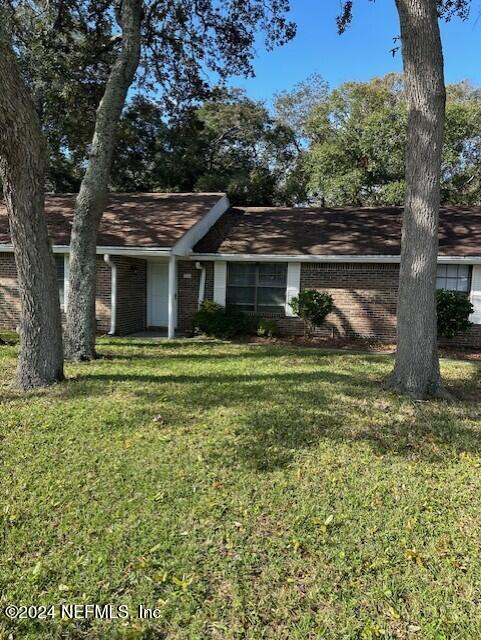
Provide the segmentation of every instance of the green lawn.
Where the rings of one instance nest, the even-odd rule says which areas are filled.
[[[23,396],[8,389],[15,369],[15,346],[0,347],[0,456],[1,508],[0,605],[83,603],[128,605],[132,616],[128,621],[38,621],[14,623],[0,616],[0,638],[113,639],[117,638],[218,639],[463,639],[481,637],[481,409],[474,401],[481,389],[480,365],[444,361],[442,370],[451,390],[465,398],[459,404],[413,403],[382,391],[381,382],[393,363],[385,356],[337,354],[302,348],[183,342],[160,343],[103,341],[98,362],[67,367],[69,381],[45,392]],[[137,605],[160,608],[156,621],[138,620]]]

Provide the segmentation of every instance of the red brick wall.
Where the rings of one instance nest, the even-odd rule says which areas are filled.
[[[444,346],[459,346],[463,347],[481,349],[481,325],[477,324],[471,327],[465,334],[458,335],[452,339],[443,338],[439,340],[440,344]]]
[[[335,308],[328,318],[325,326],[317,334],[327,337],[360,337],[391,341],[395,340],[395,319],[398,272],[398,265],[383,264],[315,263],[303,263],[301,269],[301,288],[312,288],[329,291],[333,297]],[[117,332],[121,335],[143,330],[146,324],[146,261],[132,258],[114,257],[118,270],[118,285]],[[193,261],[178,261],[178,333],[187,334],[192,330],[192,318],[197,308],[200,274]],[[0,254],[0,329],[15,329],[19,322],[19,303],[13,254]],[[110,267],[99,256],[97,264],[97,297],[96,312],[99,332],[106,333],[110,328],[110,290],[111,274]],[[476,325],[466,334],[444,343],[481,348],[481,325]],[[283,335],[301,335],[305,332],[303,322],[297,318],[288,318],[283,315],[276,318]],[[213,262],[202,262],[206,269],[206,299],[213,299]]]
[[[122,335],[143,330],[145,326],[146,310],[146,261],[127,257],[116,257],[111,259],[117,264],[117,334]],[[20,307],[15,264],[13,253],[1,253],[0,258],[0,329],[9,330],[15,330],[19,323],[20,315]],[[97,329],[98,333],[105,334],[110,330],[111,312],[111,268],[105,262],[102,256],[97,257],[97,286],[96,307]]]
[[[13,253],[0,253],[0,329],[7,330],[15,330],[19,324],[20,318],[20,312],[19,297],[17,285],[16,268]]]
[[[177,329],[180,334],[189,334],[192,330],[192,325],[193,317],[198,307],[198,299],[201,271],[195,268],[195,262],[191,261],[179,261],[177,265],[178,289],[178,316]],[[205,299],[212,299],[213,295],[213,262],[203,262],[202,264],[206,270],[206,278]]]
[[[300,289],[316,289],[326,291],[332,295],[335,307],[326,320],[326,325],[314,333],[324,337],[353,337],[374,338],[385,341],[395,340],[396,332],[395,322],[398,274],[398,265],[386,264],[322,263],[302,263]],[[279,321],[281,330],[289,334],[299,335],[304,333],[304,323],[298,318],[285,318]]]
[[[1,253],[0,258],[0,329],[14,331],[20,322],[20,299],[17,284],[17,272],[15,266],[15,260],[12,253]],[[107,333],[110,329],[110,293],[111,273],[110,268],[99,255],[97,259],[97,295],[95,312],[97,320],[97,329],[99,333]],[[120,312],[120,326],[123,326],[124,321]],[[143,298],[142,308],[145,308],[145,292]],[[122,264],[119,270],[122,275]]]
[[[117,323],[116,332],[119,336],[144,330],[146,326],[147,264],[145,260],[127,257],[111,257],[117,266]]]
[[[145,260],[128,257],[112,256],[111,260],[117,265],[117,310],[116,335],[125,335],[144,330],[146,325],[146,294],[147,264]],[[97,328],[98,332],[104,334],[110,331],[111,315],[111,268],[100,255],[97,260],[97,287],[96,308]]]
[[[15,330],[20,321],[20,305],[15,262],[14,257],[12,253],[0,253],[0,329],[9,330]],[[96,308],[97,328],[100,333],[106,333],[110,328],[110,290],[111,282],[110,267],[104,263],[103,259],[100,256],[97,260],[97,289]]]
[[[314,334],[322,337],[354,337],[369,338],[389,342],[396,341],[396,308],[399,266],[395,264],[314,263],[301,263],[301,289],[317,289],[330,292],[334,301],[334,310],[327,318],[325,326]],[[179,267],[179,332],[188,334],[192,329],[192,317],[196,310],[200,275],[193,262],[180,262]],[[275,317],[283,335],[304,335],[304,323],[298,318],[287,317],[283,314]],[[476,325],[465,334],[445,343],[481,348],[481,325]],[[204,262],[207,270],[206,299],[213,299],[213,262]],[[191,273],[191,278],[184,278],[184,273]]]

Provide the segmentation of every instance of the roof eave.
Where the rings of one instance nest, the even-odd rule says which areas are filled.
[[[372,263],[392,263],[396,264],[400,263],[400,255],[355,255],[311,254],[272,254],[218,253],[195,253],[190,256],[190,259],[197,260],[222,261],[245,261],[270,262],[274,261],[281,262],[315,262]],[[450,256],[438,256],[438,263],[463,262],[474,264],[481,264],[481,256],[465,256],[454,255]]]
[[[158,257],[163,256],[167,257],[172,255],[172,247],[135,247],[101,246],[97,246],[96,253],[99,255],[107,254],[112,255],[138,257]],[[53,253],[62,254],[70,254],[70,245],[53,245],[52,248]],[[13,245],[9,244],[0,244],[0,252],[14,252]]]

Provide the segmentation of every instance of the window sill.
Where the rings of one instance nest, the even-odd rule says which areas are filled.
[[[247,316],[252,317],[256,317],[264,319],[282,319],[287,317],[285,313],[281,312],[268,312],[264,313],[260,312],[244,312]]]

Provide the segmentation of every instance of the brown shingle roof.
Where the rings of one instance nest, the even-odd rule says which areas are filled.
[[[111,194],[100,225],[98,240],[98,246],[154,248],[171,247],[214,206],[224,194],[214,193],[198,193],[174,194],[153,193],[149,194]],[[68,245],[70,241],[70,234],[75,194],[46,196],[46,214],[50,237],[55,245]],[[10,244],[10,236],[5,206],[0,203],[0,244]]]
[[[218,220],[208,233],[194,248],[194,252],[203,253],[303,255],[385,255],[396,256],[400,254],[401,225],[402,207],[345,209],[325,208],[259,208],[249,207],[231,209]],[[444,255],[469,257],[481,256],[481,208],[460,208],[450,207],[441,209],[440,215],[439,254]]]

